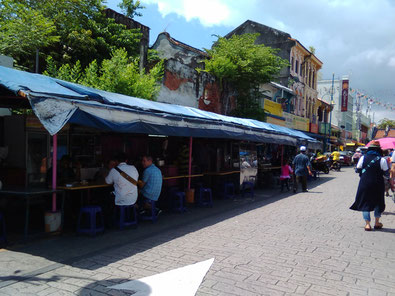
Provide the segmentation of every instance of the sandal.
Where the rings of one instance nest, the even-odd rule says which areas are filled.
[[[366,230],[364,231],[371,231],[372,229],[370,225],[366,225],[364,229]]]
[[[375,229],[382,229],[383,228],[383,224],[381,223],[379,223],[375,225],[374,228]]]

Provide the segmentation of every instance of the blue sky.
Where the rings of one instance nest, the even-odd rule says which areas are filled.
[[[216,39],[215,35],[223,36],[248,19],[252,20],[288,33],[294,38],[298,39],[305,47],[315,46],[317,57],[324,63],[321,73],[323,79],[330,79],[335,72],[335,78],[340,78],[344,75],[350,75],[350,87],[363,91],[367,95],[377,98],[383,102],[395,104],[395,0],[305,0],[301,1],[289,0],[178,0],[141,0],[141,4],[147,8],[140,11],[144,16],[134,18],[150,28],[150,46],[154,43],[158,34],[164,31],[168,32],[175,39],[200,49],[209,48]],[[373,105],[376,120],[386,117],[395,120],[395,112]],[[106,5],[114,10],[121,11],[118,7],[119,0],[108,0]]]

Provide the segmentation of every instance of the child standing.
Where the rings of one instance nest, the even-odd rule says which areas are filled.
[[[281,181],[281,192],[282,192],[284,188],[284,183],[286,186],[288,191],[290,191],[289,184],[290,175],[294,172],[289,164],[288,160],[285,160],[285,161],[281,168],[280,183]]]

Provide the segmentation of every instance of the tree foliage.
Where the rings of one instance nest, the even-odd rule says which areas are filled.
[[[67,63],[75,64],[78,59],[83,67],[87,66],[91,61],[96,60],[100,63],[103,59],[109,59],[112,51],[118,48],[125,48],[130,56],[137,56],[141,34],[137,29],[127,29],[124,25],[115,23],[114,19],[106,18],[103,12],[104,8],[103,0],[1,0],[0,5],[0,53],[12,56],[20,66],[32,70],[34,65],[34,58],[36,49],[40,50],[41,61],[45,61],[47,57],[51,56],[54,63],[58,66]],[[141,8],[139,3],[134,4],[133,1],[124,1],[125,5],[135,5],[135,9]]]
[[[60,37],[56,33],[56,27],[51,19],[47,18],[39,11],[25,6],[24,4],[13,1],[4,0],[0,5],[0,53],[12,56],[18,65],[22,65],[26,68],[33,68],[34,62],[34,58],[36,50],[40,50],[53,44],[60,41]]]
[[[391,128],[395,128],[395,120],[392,120],[385,118],[381,120],[380,121],[378,125],[378,128],[383,129],[387,128],[388,125]]]
[[[288,65],[288,61],[282,59],[275,54],[279,51],[261,44],[255,44],[255,41],[259,34],[244,34],[242,35],[234,35],[230,38],[218,37],[218,39],[211,49],[205,49],[209,56],[205,61],[205,71],[214,75],[220,80],[221,84],[225,80],[233,85],[236,89],[238,93],[237,100],[237,106],[233,113],[236,116],[253,118],[263,120],[264,118],[264,113],[259,104],[261,96],[259,89],[260,84],[268,83],[276,77],[282,68]]]
[[[133,0],[122,0],[122,2],[117,6],[120,7],[122,9],[122,13],[127,16],[127,17],[132,18],[135,16],[142,16],[142,14],[136,10],[142,9],[146,8],[145,7],[141,5],[140,1],[137,0],[136,2]]]
[[[72,65],[68,64],[57,67],[51,57],[47,60],[48,65],[47,70],[44,74],[50,76],[60,79],[111,92],[119,93],[146,99],[154,100],[160,89],[160,85],[158,82],[163,78],[163,61],[160,61],[154,65],[148,73],[140,73],[138,60],[129,58],[128,54],[125,49],[118,49],[113,51],[110,59],[103,60],[100,64],[95,60],[84,69],[79,61]]]

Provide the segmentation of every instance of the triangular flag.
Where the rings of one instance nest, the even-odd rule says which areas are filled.
[[[165,296],[169,295],[176,296],[194,296],[196,293],[204,277],[214,261],[214,258],[194,264],[179,268],[155,275],[143,278],[139,280],[134,280],[120,284],[108,287],[106,288],[131,291],[133,296]]]

